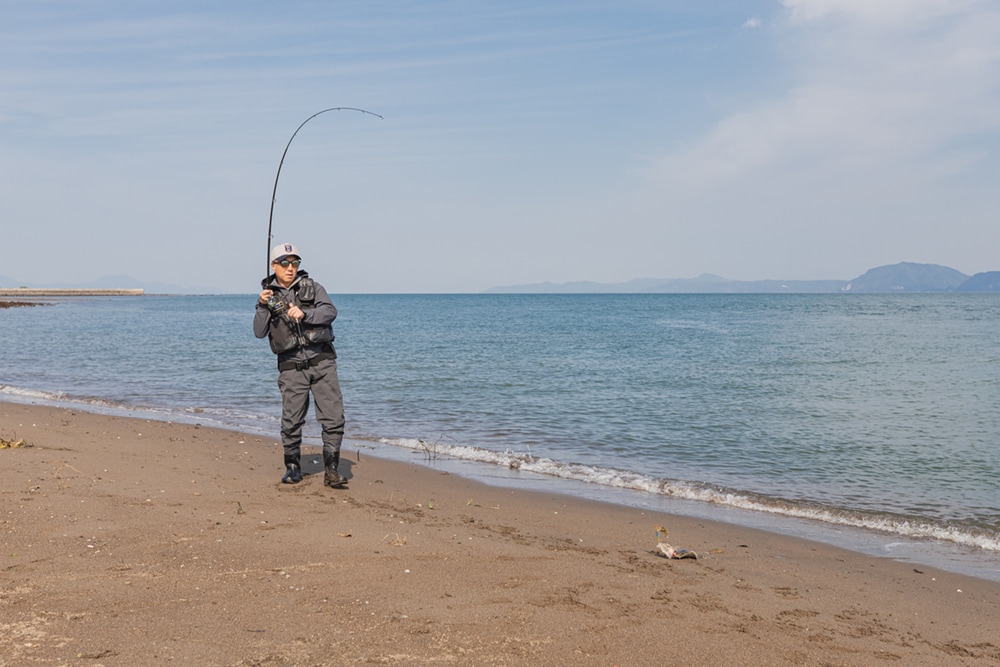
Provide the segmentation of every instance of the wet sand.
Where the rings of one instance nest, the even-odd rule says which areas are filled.
[[[1000,665],[1000,584],[846,551],[833,547],[745,528],[538,492],[499,488],[345,447],[346,490],[324,488],[316,456],[303,459],[307,478],[299,485],[281,485],[281,450],[276,440],[198,426],[105,416],[72,410],[0,402],[0,439],[29,446],[0,448],[0,667],[32,665],[552,665]],[[656,524],[668,527],[670,544],[703,553],[700,559],[668,560],[657,550]]]

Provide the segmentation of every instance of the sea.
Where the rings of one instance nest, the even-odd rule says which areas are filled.
[[[1000,581],[1000,294],[492,294],[333,295],[339,372],[345,398],[348,449],[433,467],[496,485],[581,496],[657,512],[728,522],[842,546],[850,550]],[[274,355],[251,331],[256,294],[231,295],[52,298],[44,306],[0,309],[0,415],[4,402],[30,403],[241,430],[278,441],[280,406]],[[698,535],[672,535],[681,548],[702,548]],[[306,442],[319,444],[319,432],[310,414]]]

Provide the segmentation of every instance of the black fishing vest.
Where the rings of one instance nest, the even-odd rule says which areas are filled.
[[[276,354],[281,354],[314,344],[333,343],[334,339],[332,325],[313,325],[303,322],[296,322],[287,317],[287,306],[282,313],[276,313],[272,311],[268,336],[271,349]],[[315,300],[315,287],[311,278],[303,277],[289,289],[291,296],[291,303],[303,309],[312,306]]]

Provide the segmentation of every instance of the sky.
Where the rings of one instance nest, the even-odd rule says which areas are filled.
[[[497,286],[584,280],[611,283],[640,278],[691,278],[707,272],[735,280],[851,279],[876,266],[905,261],[946,265],[968,274],[1000,269],[1000,6],[995,0],[506,0],[502,1],[172,0],[146,4],[122,0],[0,0],[0,274],[24,284],[79,284],[107,275],[221,292],[256,293],[267,268],[267,247],[287,240],[301,247],[303,266],[332,293],[478,292]]]

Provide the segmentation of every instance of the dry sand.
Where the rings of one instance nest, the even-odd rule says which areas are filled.
[[[342,491],[324,488],[321,474],[309,474],[300,485],[281,485],[281,450],[274,440],[209,428],[107,416],[56,408],[0,403],[0,439],[25,441],[30,447],[0,449],[0,666],[41,665],[129,666],[142,665],[686,665],[1000,665],[1000,585],[745,528],[553,495],[487,486],[417,465],[401,464],[345,449],[350,486]],[[668,526],[674,545],[714,554],[699,560],[666,560],[656,552],[655,524]],[[320,472],[309,456],[305,472]]]

